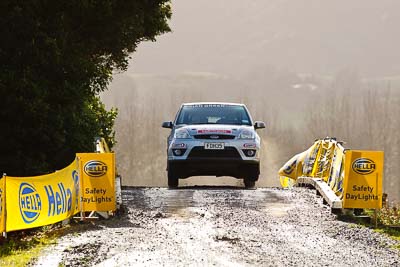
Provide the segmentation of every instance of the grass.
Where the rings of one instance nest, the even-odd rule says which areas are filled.
[[[41,254],[44,248],[57,243],[58,239],[67,234],[79,235],[79,232],[86,231],[89,229],[93,229],[95,223],[91,222],[88,224],[82,224],[73,220],[68,224],[63,227],[61,222],[55,224],[22,231],[10,232],[7,239],[0,239],[0,267],[7,266],[28,266],[33,264]]]
[[[380,232],[389,235],[391,238],[400,242],[400,204],[384,207],[378,212],[378,221],[380,225],[380,228],[375,231]],[[400,243],[393,247],[397,249],[400,251]]]
[[[32,263],[37,259],[44,248],[57,242],[57,238],[62,235],[62,228],[54,230],[55,226],[48,227],[42,227],[31,230],[15,232],[10,232],[7,239],[0,240],[0,266],[26,266],[31,263]]]
[[[388,207],[384,207],[379,211],[378,216],[378,220],[381,224],[385,225],[389,225],[400,226],[400,206],[399,204]]]
[[[388,235],[392,239],[398,241],[398,244],[392,247],[400,251],[400,204],[396,204],[398,205],[387,206],[383,208],[377,212],[377,227],[373,230],[379,233]],[[346,222],[351,223],[347,226],[350,228],[363,227],[375,228],[375,211],[372,209],[355,209],[353,210],[347,210],[347,212],[342,209],[342,213],[337,214],[337,219]]]
[[[399,241],[399,245],[393,246],[400,251],[400,204],[384,207],[377,213],[378,226],[375,230],[376,232],[388,235],[392,239]],[[362,213],[363,216],[356,216],[353,214],[343,214],[338,216],[338,220],[339,219],[343,221],[355,223],[357,225],[369,227],[374,227],[374,223],[375,215],[374,210],[365,209]]]
[[[389,236],[393,239],[399,241],[399,244],[395,245],[396,246],[392,247],[400,251],[400,228],[394,228],[386,226],[384,226],[382,227],[374,230],[377,232],[385,234]]]

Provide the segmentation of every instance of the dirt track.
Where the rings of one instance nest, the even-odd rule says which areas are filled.
[[[313,190],[299,188],[289,191],[278,189],[265,189],[247,190],[237,187],[187,187],[175,190],[170,190],[163,188],[139,188],[122,191],[127,213],[118,218],[75,227],[81,232],[64,236],[55,247],[50,248],[37,262],[37,266],[95,266],[255,266],[400,266],[400,252],[390,248],[396,243],[384,236],[364,227],[339,221],[334,217]]]

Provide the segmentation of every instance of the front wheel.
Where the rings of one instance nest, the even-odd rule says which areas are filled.
[[[179,178],[174,175],[169,169],[168,171],[168,187],[171,188],[177,188],[179,184]]]
[[[246,177],[245,179],[244,177],[244,182],[245,188],[253,188],[255,187],[255,183],[257,179],[256,179],[253,177]]]

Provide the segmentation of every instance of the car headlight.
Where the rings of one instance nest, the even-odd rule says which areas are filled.
[[[254,139],[255,137],[255,135],[253,131],[245,130],[244,130],[239,134],[238,139]]]
[[[190,136],[187,130],[185,129],[179,129],[175,131],[174,138],[177,139],[185,139],[190,138]]]

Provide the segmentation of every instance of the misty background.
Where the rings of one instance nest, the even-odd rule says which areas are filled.
[[[384,190],[392,200],[400,200],[400,183],[397,169],[400,163],[400,54],[397,50],[400,46],[400,0],[346,0],[330,1],[308,0],[254,0],[250,1],[230,0],[176,0],[172,2],[173,15],[170,24],[172,32],[159,37],[156,42],[142,43],[132,58],[127,72],[115,75],[108,91],[101,96],[108,107],[118,107],[120,113],[115,124],[117,143],[115,148],[118,170],[122,175],[124,185],[148,186],[166,186],[166,141],[169,131],[160,127],[163,121],[172,120],[182,102],[208,101],[241,102],[247,105],[254,119],[265,121],[268,128],[258,131],[263,140],[262,169],[258,186],[279,186],[277,170],[292,156],[307,149],[318,138],[329,136],[345,142],[345,148],[373,150],[383,150],[385,154]],[[242,182],[233,178],[193,178],[179,181],[181,185],[196,184],[221,184],[238,185]]]

